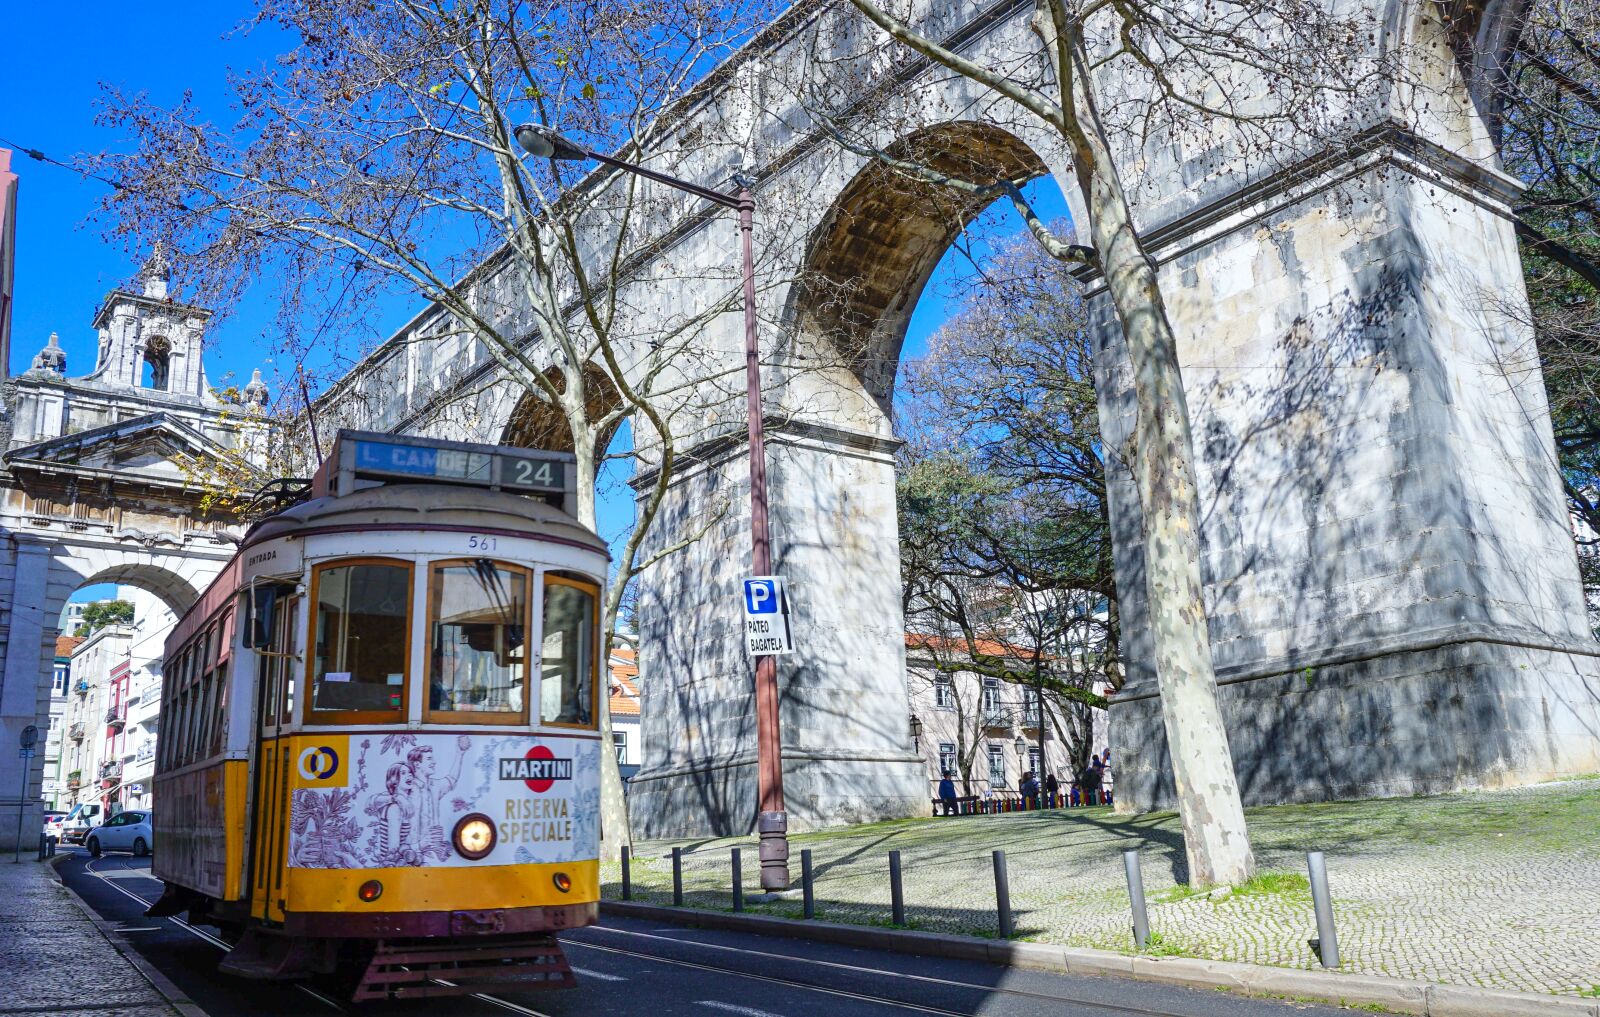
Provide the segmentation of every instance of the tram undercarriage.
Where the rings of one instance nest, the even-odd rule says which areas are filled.
[[[237,977],[269,981],[332,978],[340,995],[353,1001],[456,996],[493,991],[573,988],[576,982],[553,928],[567,927],[567,908],[439,913],[370,915],[358,920],[364,928],[386,927],[397,935],[386,937],[308,935],[231,920],[212,910],[212,901],[169,883],[162,897],[145,913],[152,918],[186,914],[191,924],[217,925],[233,944],[218,970]],[[442,919],[448,920],[451,935],[399,935],[408,925],[425,934]],[[339,919],[320,915],[322,927]]]

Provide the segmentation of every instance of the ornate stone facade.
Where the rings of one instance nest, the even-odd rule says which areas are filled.
[[[53,333],[27,373],[6,382],[3,456],[0,468],[0,643],[4,660],[0,699],[0,744],[15,746],[22,728],[30,723],[46,728],[57,621],[66,600],[80,586],[105,582],[130,584],[153,593],[177,614],[186,609],[232,554],[235,538],[227,520],[203,512],[193,464],[252,441],[266,426],[212,393],[201,365],[208,311],[178,302],[168,291],[168,268],[158,252],[140,271],[137,290],[113,290],[92,320],[100,339],[97,360],[88,375],[68,377],[66,354]],[[0,811],[11,812],[21,780],[16,751],[0,752]],[[31,761],[26,806],[38,808],[42,757]],[[23,823],[24,847],[34,843],[39,827],[32,821]],[[9,848],[16,826],[1,823],[0,848]]]

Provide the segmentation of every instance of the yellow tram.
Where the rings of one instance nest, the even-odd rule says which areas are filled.
[[[229,565],[178,623],[166,646],[155,791],[160,848],[152,867],[167,889],[150,913],[216,924],[238,940],[222,969],[247,977],[284,978],[339,972],[350,979],[355,999],[476,992],[491,984],[573,984],[554,933],[594,922],[598,903],[599,771],[599,606],[608,559],[604,543],[569,514],[574,487],[571,456],[344,431],[308,489],[249,529]]]

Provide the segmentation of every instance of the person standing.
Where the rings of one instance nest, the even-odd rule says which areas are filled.
[[[1057,806],[1059,791],[1059,781],[1054,773],[1048,773],[1044,781],[1044,794],[1046,806],[1053,808]]]
[[[957,796],[950,771],[944,771],[938,786],[938,796],[945,816],[956,815],[957,801]]]

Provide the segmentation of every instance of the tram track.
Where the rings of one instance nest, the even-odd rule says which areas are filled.
[[[511,1001],[480,993],[474,993],[468,997],[526,1017],[548,1017],[552,1016]],[[147,907],[152,906],[154,902],[120,885],[118,880],[110,878],[94,864],[101,859],[90,858],[84,867],[109,887]],[[165,920],[226,953],[234,948],[224,940],[200,929],[181,919],[169,916]],[[291,982],[292,987],[322,1004],[336,1013],[348,1015],[352,1012],[337,1001],[301,982]],[[131,871],[131,867],[125,865],[120,867],[119,871]],[[449,985],[454,984],[436,978],[440,984]],[[155,879],[147,874],[144,878]]]
[[[766,962],[806,965],[869,977],[890,978],[960,991],[971,991],[989,997],[1000,995],[1040,1002],[1074,1005],[1138,1017],[1182,1017],[1165,1008],[1160,1010],[1052,993],[1045,993],[804,957],[696,941],[686,941],[672,937],[606,926],[594,926],[593,932],[657,940],[685,947],[748,955]],[[820,985],[816,982],[758,973],[735,967],[686,960],[575,939],[566,941],[570,945],[711,972],[793,987],[945,1017],[979,1017],[975,1010],[954,1010],[868,993],[863,993]]]
[[[564,946],[645,962],[740,979],[910,1013],[944,1017],[980,1017],[995,997],[1010,998],[1018,1002],[1080,1008],[1087,1012],[1145,1017],[1184,1017],[1191,1008],[1153,1008],[1057,992],[1046,992],[821,958],[690,939],[614,926],[599,925],[583,930],[581,937],[563,938]],[[383,1012],[373,1008],[342,1003],[299,981],[289,986],[335,1013],[352,1017]],[[729,958],[728,964],[706,958],[693,959],[593,940],[597,937],[615,937],[660,944],[664,950],[701,951]],[[906,998],[916,986],[946,992],[975,994],[981,1002],[969,1006],[963,1001],[940,1005]],[[153,901],[120,884],[126,879],[109,877],[102,867],[109,859],[89,859],[84,868],[109,887],[148,908]],[[461,996],[522,1017],[555,1017],[523,1004],[484,993]],[[891,980],[906,987],[901,995],[825,983],[829,977]],[[233,949],[226,941],[174,916],[164,919],[223,952]],[[815,977],[767,973],[778,965],[813,969]],[[146,870],[122,864],[117,871],[141,871],[141,878],[154,879]],[[765,971],[738,966],[734,958],[742,958]],[[435,979],[439,984],[452,985],[447,980]]]

